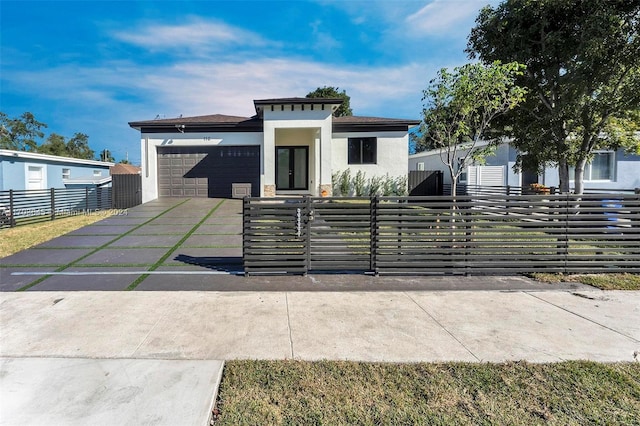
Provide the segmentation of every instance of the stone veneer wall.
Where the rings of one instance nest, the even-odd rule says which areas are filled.
[[[326,191],[326,195],[327,197],[331,197],[333,195],[332,192],[332,185],[330,184],[321,184],[319,194],[322,196],[323,191]]]
[[[276,189],[275,185],[264,185],[264,197],[275,197],[276,193]]]

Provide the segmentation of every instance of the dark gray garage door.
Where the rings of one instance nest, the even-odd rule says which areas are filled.
[[[215,147],[158,147],[158,184],[160,197],[196,197],[231,198],[233,183],[251,183],[251,190],[252,196],[259,196],[260,172],[260,146],[217,146]]]

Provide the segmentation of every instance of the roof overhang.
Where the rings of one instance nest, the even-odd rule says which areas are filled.
[[[112,179],[110,175],[109,176],[97,178],[98,177],[82,177],[63,179],[63,183],[66,185],[79,185],[77,184],[86,185],[103,185],[109,183]]]
[[[263,121],[255,116],[250,118],[216,115],[211,116],[179,118],[143,121],[129,122],[129,126],[144,133],[192,133],[215,132],[263,132]]]
[[[257,115],[261,117],[266,108],[275,111],[279,109],[283,111],[289,107],[292,111],[296,106],[300,106],[302,110],[308,109],[313,111],[316,107],[321,110],[328,110],[332,113],[343,103],[343,99],[339,98],[303,98],[298,97],[294,98],[282,98],[270,99],[254,100],[254,105]]]
[[[0,156],[11,158],[19,158],[44,161],[67,163],[79,164],[104,167],[109,167],[114,166],[115,163],[109,162],[105,162],[94,160],[90,160],[68,157],[57,156],[45,154],[22,151],[8,150],[0,149]]]

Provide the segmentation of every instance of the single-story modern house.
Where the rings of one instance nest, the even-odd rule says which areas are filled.
[[[0,190],[20,190],[58,188],[98,187],[109,186],[112,181],[108,170],[114,163],[65,157],[21,151],[8,150],[0,149]]]
[[[350,116],[333,118],[333,113],[341,103],[342,99],[326,98],[279,98],[253,101],[256,115],[250,118],[216,114],[214,115],[130,122],[130,126],[141,132],[141,144],[143,203],[157,198],[174,196],[207,197],[302,195],[318,196],[332,193],[332,174],[349,169],[354,174],[362,170],[368,177],[388,175],[392,177],[406,175],[408,154],[408,129],[420,123],[416,120]]]
[[[539,183],[549,187],[559,187],[558,171],[556,167],[547,167],[541,174],[525,171],[517,173],[513,171],[517,155],[517,150],[506,142],[499,145],[493,154],[486,157],[483,165],[469,165],[460,177],[460,183],[475,186],[503,186],[526,187],[532,183]],[[585,167],[584,186],[586,190],[608,189],[615,190],[640,188],[640,156],[627,153],[622,150],[602,150],[595,152],[594,157]],[[417,153],[409,156],[409,170],[441,170],[443,174],[443,180],[445,185],[451,184],[451,179],[447,168],[441,160],[439,149]],[[571,170],[570,176],[573,180],[573,171]],[[467,152],[463,151],[458,155],[463,155]],[[573,187],[572,179],[569,186]]]

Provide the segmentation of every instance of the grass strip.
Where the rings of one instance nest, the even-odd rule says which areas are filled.
[[[603,290],[640,290],[640,274],[622,273],[594,274],[565,274],[539,273],[529,274],[529,276],[538,281],[553,284],[565,282],[575,282],[593,286]]]
[[[163,264],[165,260],[169,258],[201,225],[205,221],[223,204],[225,200],[222,200],[215,206],[197,223],[193,227],[171,248],[154,264],[147,270],[154,271]],[[139,284],[149,277],[149,274],[144,274],[140,276],[126,288],[127,291],[131,291],[135,289]]]
[[[275,425],[313,424],[350,425],[412,424],[463,425],[531,425],[554,424],[570,425],[593,424],[640,424],[640,363],[600,363],[585,361],[571,361],[544,364],[521,362],[512,362],[495,364],[458,362],[401,364],[352,362],[256,361],[226,361],[218,396],[214,422],[215,426],[264,424]]]
[[[0,229],[0,259],[32,247],[81,228],[85,226],[91,225],[106,217],[103,215],[78,215],[44,222],[10,228]]]
[[[61,272],[70,267],[74,266],[79,262],[102,249],[126,236],[137,229],[165,214],[190,200],[191,199],[186,199],[155,216],[147,221],[136,226],[99,247],[94,249],[88,253],[69,263],[58,268],[53,272]],[[27,290],[49,278],[52,275],[46,275],[16,290],[18,292]]]

